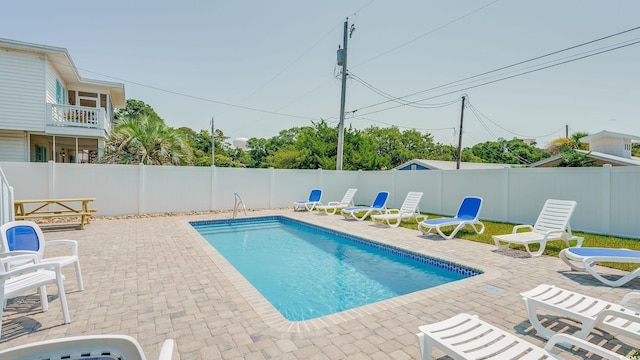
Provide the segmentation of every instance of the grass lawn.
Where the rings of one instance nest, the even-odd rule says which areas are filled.
[[[579,232],[573,232],[574,235],[584,237],[583,247],[593,247],[622,248],[640,250],[640,239],[620,238],[611,236],[601,235]],[[501,234],[510,234],[515,224],[492,222],[481,220],[485,226],[485,230],[483,234],[478,235],[468,226],[458,232],[456,236],[458,238],[479,242],[495,245],[491,236]],[[547,243],[544,254],[557,257],[559,252],[565,247],[564,241],[552,241]],[[602,263],[601,265],[623,270],[630,271],[640,267],[640,264]],[[403,221],[400,226],[418,231],[418,224],[414,221]],[[524,246],[518,245],[511,245],[512,248],[524,250]],[[425,214],[430,219],[441,217],[439,215]],[[540,247],[536,244],[529,246],[532,251],[536,250]]]

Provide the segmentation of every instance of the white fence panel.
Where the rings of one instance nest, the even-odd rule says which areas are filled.
[[[611,168],[610,189],[608,189],[610,195],[609,206],[609,214],[603,214],[609,221],[609,228],[602,232],[618,236],[630,236],[640,238],[640,167],[617,167]]]
[[[0,169],[0,225],[1,225],[14,220],[13,197],[13,188],[9,184],[1,168]]]
[[[252,169],[230,168],[222,168],[216,167],[214,171],[215,175],[214,182],[214,195],[215,193],[214,209],[219,210],[232,210],[235,203],[234,193],[238,193],[241,197],[247,209],[265,209],[277,207],[271,204],[271,200],[273,169]],[[284,206],[291,206],[289,204]]]
[[[208,211],[211,207],[211,169],[206,167],[185,167],[163,166],[138,166],[142,175],[141,198],[143,202],[141,213],[155,213],[201,211]]]
[[[640,238],[640,226],[636,225],[640,209],[640,167],[563,168],[420,171],[348,171],[257,169],[193,167],[167,167],[132,165],[120,165],[33,163],[2,162],[1,166],[16,199],[95,197],[96,215],[117,215],[215,210],[233,210],[235,193],[239,193],[248,209],[283,208],[290,207],[294,201],[306,199],[313,188],[323,188],[323,203],[340,200],[347,188],[358,188],[354,203],[367,205],[371,203],[378,192],[383,190],[390,191],[389,207],[399,207],[409,191],[423,191],[424,195],[419,208],[426,212],[447,215],[455,214],[462,198],[468,195],[482,196],[485,200],[481,214],[482,219],[515,223],[534,223],[545,200],[551,198],[576,200],[578,204],[571,225],[576,230],[636,238]]]

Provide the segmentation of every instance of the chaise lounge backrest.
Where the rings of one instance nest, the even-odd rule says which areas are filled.
[[[552,231],[564,232],[571,236],[570,219],[578,202],[571,200],[567,200],[547,199],[534,226],[533,231],[541,233]]]

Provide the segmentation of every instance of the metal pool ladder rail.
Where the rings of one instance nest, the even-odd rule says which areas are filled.
[[[245,205],[243,201],[238,193],[234,193],[235,201],[234,209],[233,214],[233,218],[235,218],[239,207],[241,204],[245,216],[247,215],[246,213],[246,209]]]

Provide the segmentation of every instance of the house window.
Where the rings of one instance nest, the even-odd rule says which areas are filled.
[[[66,90],[62,84],[57,78],[56,81],[56,103],[59,104],[66,104]]]

